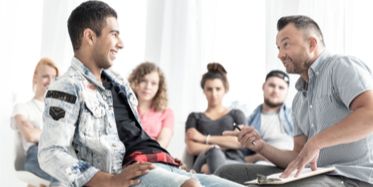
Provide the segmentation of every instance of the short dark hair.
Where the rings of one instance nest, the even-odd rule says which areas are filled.
[[[266,76],[265,81],[271,77],[277,77],[283,79],[289,86],[290,80],[288,74],[287,74],[284,72],[280,70],[273,70],[269,72]]]
[[[325,46],[323,35],[320,28],[316,22],[311,18],[303,15],[294,15],[290,16],[285,16],[280,18],[277,23],[277,30],[279,31],[283,29],[286,26],[291,23],[298,29],[309,30],[313,30],[318,36],[323,46]]]
[[[68,30],[74,51],[78,50],[80,48],[84,29],[88,28],[94,31],[97,36],[100,36],[102,30],[106,23],[106,17],[112,17],[117,18],[117,12],[107,4],[103,2],[90,0],[82,3],[72,11],[68,19]]]

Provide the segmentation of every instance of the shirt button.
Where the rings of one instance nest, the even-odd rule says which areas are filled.
[[[312,109],[312,105],[308,106]]]
[[[313,122],[311,125],[312,129],[314,126]]]
[[[112,144],[112,147],[116,147],[116,145],[114,144]]]

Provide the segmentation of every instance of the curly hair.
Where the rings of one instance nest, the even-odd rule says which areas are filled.
[[[219,63],[215,62],[212,62],[207,65],[207,67],[208,71],[204,74],[203,75],[200,84],[202,89],[204,89],[205,83],[208,80],[215,79],[219,79],[222,81],[226,92],[228,92],[229,88],[229,83],[226,75],[227,73],[227,72],[223,66]]]
[[[155,110],[156,111],[162,111],[166,109],[168,104],[167,89],[167,87],[164,74],[160,68],[155,64],[151,62],[144,62],[140,64],[139,64],[131,73],[128,78],[130,85],[133,90],[135,90],[135,88],[142,80],[146,75],[151,73],[153,72],[157,72],[159,76],[159,85],[158,90],[153,99],[152,100],[151,108]],[[135,92],[135,93],[137,97],[137,93]]]

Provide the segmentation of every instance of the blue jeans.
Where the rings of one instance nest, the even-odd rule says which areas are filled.
[[[38,146],[36,145],[32,145],[27,151],[24,165],[24,169],[46,180],[51,181],[51,186],[58,186],[60,185],[58,181],[54,178],[41,169],[38,160]]]
[[[144,175],[139,178],[141,180],[140,184],[139,184],[134,187],[160,187],[158,186],[167,187],[172,187],[181,186],[186,180],[190,179],[194,179],[199,182],[201,186],[208,187],[243,187],[242,185],[230,181],[213,175],[197,174],[185,171],[176,167],[164,164],[158,163],[153,163],[156,167],[148,173]]]

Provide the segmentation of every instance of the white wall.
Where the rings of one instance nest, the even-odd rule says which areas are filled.
[[[1,25],[0,34],[0,50],[3,68],[0,74],[0,78],[2,81],[2,90],[0,93],[0,139],[2,147],[0,163],[0,184],[3,186],[26,186],[15,178],[13,166],[14,155],[13,142],[13,132],[10,128],[10,123],[9,119],[14,101],[23,97],[31,97],[31,86],[32,70],[35,63],[39,58],[40,50],[42,15],[42,1],[21,1],[23,0],[7,1],[0,1],[0,21]],[[35,7],[31,11],[30,7]],[[17,96],[13,93],[18,93]]]

